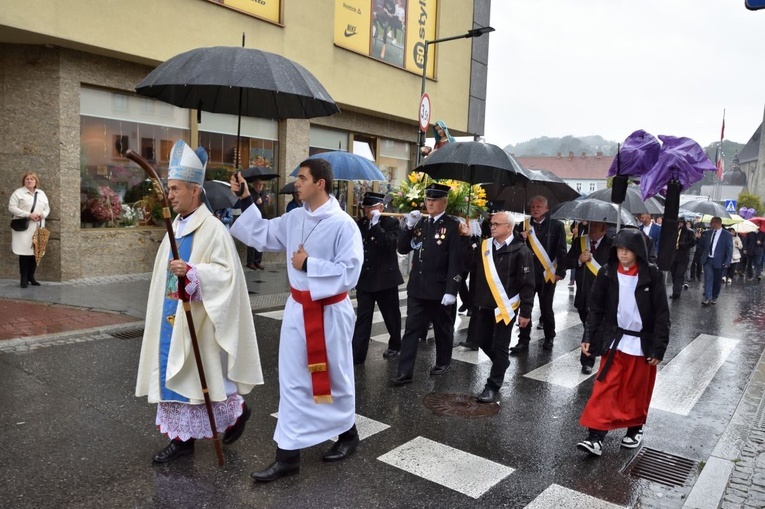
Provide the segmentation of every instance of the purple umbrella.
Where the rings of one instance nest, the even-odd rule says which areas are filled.
[[[628,176],[639,177],[647,173],[654,165],[659,156],[660,150],[660,145],[658,140],[653,136],[643,130],[637,130],[628,136],[620,148],[618,157],[614,159],[608,172],[608,176],[614,176],[618,174],[622,176]]]
[[[667,184],[674,179],[679,181],[683,189],[687,189],[696,182],[702,179],[704,171],[717,171],[716,167],[709,159],[702,148],[693,140],[689,138],[659,135],[662,145],[658,159],[652,168],[642,179],[640,184],[643,198],[646,199],[657,194],[665,189]]]

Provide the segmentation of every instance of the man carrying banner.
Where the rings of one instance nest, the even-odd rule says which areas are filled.
[[[607,228],[606,222],[590,222],[588,234],[576,238],[566,257],[566,261],[570,267],[576,268],[576,293],[574,301],[574,305],[578,312],[583,325],[586,324],[589,295],[596,276],[601,266],[607,262],[612,243],[611,239],[605,235]],[[581,370],[583,374],[591,374],[595,360],[595,356],[587,356],[582,353],[580,356]]]
[[[301,163],[295,187],[304,206],[274,219],[263,219],[258,208],[253,206],[243,178],[238,174],[231,179],[232,192],[244,189],[242,200],[245,211],[232,226],[230,233],[247,245],[266,252],[286,251],[291,295],[285,306],[279,344],[278,370],[280,393],[278,420],[274,436],[277,446],[275,461],[265,469],[251,474],[256,481],[268,482],[299,471],[301,449],[321,443],[339,435],[338,440],[323,457],[323,461],[340,461],[351,455],[358,446],[359,439],[355,424],[355,392],[352,347],[355,314],[347,292],[357,285],[363,261],[363,246],[359,229],[352,218],[341,209],[335,197],[330,194],[333,187],[333,174],[331,164],[323,159],[307,159]]]
[[[526,230],[519,232],[534,253],[535,291],[539,299],[541,315],[545,338],[542,346],[546,350],[552,350],[555,336],[555,322],[553,308],[553,302],[556,283],[566,276],[566,237],[564,227],[561,221],[550,218],[548,203],[544,196],[535,196],[530,199],[529,210],[532,220]],[[528,351],[530,338],[530,327],[520,329],[519,343],[511,349],[511,353],[518,353]]]
[[[483,403],[491,403],[497,400],[509,362],[508,348],[510,343],[515,318],[519,314],[518,320],[521,330],[528,329],[533,305],[535,283],[533,261],[533,254],[520,238],[514,236],[513,230],[515,223],[514,218],[509,212],[498,212],[491,217],[490,225],[492,238],[483,240],[475,269],[475,280],[474,311],[472,317],[476,322],[474,337],[480,342],[479,346],[491,360],[492,364],[486,384],[477,401]]]

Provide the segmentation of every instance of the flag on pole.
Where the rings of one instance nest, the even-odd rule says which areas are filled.
[[[718,181],[722,181],[723,179],[724,167],[724,163],[722,149],[720,145],[716,151],[716,157],[717,177]]]

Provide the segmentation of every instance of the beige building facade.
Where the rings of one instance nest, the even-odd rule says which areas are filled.
[[[417,52],[415,24],[431,23],[435,38],[449,37],[489,24],[490,0],[411,0],[396,2],[400,23],[381,22],[378,15],[388,2],[377,0],[332,1],[290,0],[256,2],[270,10],[259,13],[255,2],[195,0],[138,0],[131,2],[72,0],[64,3],[51,0],[8,2],[0,12],[0,200],[4,207],[26,171],[37,171],[52,208],[46,225],[53,235],[37,276],[50,281],[149,271],[165,231],[153,221],[156,205],[150,184],[137,166],[121,157],[119,147],[126,144],[152,162],[162,174],[171,142],[182,137],[192,146],[203,145],[210,155],[208,171],[223,179],[240,157],[243,166],[254,165],[270,167],[280,177],[268,184],[275,199],[269,214],[284,213],[285,195],[277,196],[278,187],[289,181],[289,174],[308,155],[328,150],[347,150],[370,157],[389,180],[381,183],[340,183],[336,191],[353,215],[358,197],[365,189],[389,190],[414,167],[421,79],[408,58]],[[199,124],[195,110],[185,110],[137,96],[134,89],[153,68],[174,55],[199,47],[239,45],[244,32],[247,46],[280,54],[302,65],[318,78],[342,110],[332,117],[299,120],[244,119],[242,143],[235,145],[236,117],[203,113]],[[426,89],[433,103],[433,120],[442,118],[456,135],[483,135],[488,36],[432,46],[428,58],[435,63]],[[367,8],[368,54],[343,47],[337,39],[338,12],[352,4],[362,16]],[[10,249],[10,227],[0,237],[0,278],[16,278],[17,265]],[[357,35],[349,22],[345,34]],[[427,11],[429,20],[413,14]]]

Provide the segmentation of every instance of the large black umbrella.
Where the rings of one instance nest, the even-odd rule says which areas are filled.
[[[622,207],[634,215],[646,213],[654,215],[663,214],[664,208],[660,202],[652,197],[644,201],[639,186],[628,186],[624,202],[622,203]],[[612,188],[607,188],[590,193],[586,198],[610,202],[612,201]]]
[[[479,142],[453,142],[445,145],[428,156],[415,170],[424,172],[434,179],[454,179],[472,184],[483,183],[492,183],[497,186],[510,185],[529,180],[512,156],[496,145]]]
[[[239,148],[242,116],[276,119],[300,118],[304,119],[331,115],[340,111],[333,99],[317,79],[302,66],[282,56],[257,49],[219,46],[207,48],[197,48],[170,58],[148,74],[135,89],[139,95],[157,99],[182,108],[198,109],[198,121],[202,121],[200,111],[238,115],[237,142]]]
[[[681,207],[689,211],[705,215],[717,216],[721,218],[730,218],[730,214],[726,211],[725,207],[720,204],[703,197],[702,199],[697,199],[683,203]]]
[[[292,194],[296,192],[295,185],[295,181],[293,181],[286,184],[280,189],[278,194]]]
[[[503,186],[499,187],[493,184],[487,185],[487,196],[490,201],[503,203],[504,210],[521,212],[527,210],[529,198],[536,196],[544,196],[548,202],[548,206],[552,208],[562,203],[571,201],[579,198],[580,194],[555,174],[547,170],[533,170],[521,169],[529,180],[513,186]]]
[[[203,182],[203,186],[207,200],[213,210],[225,209],[226,208],[233,207],[237,200],[231,191],[231,188],[229,183],[217,180],[212,180]]]
[[[621,225],[637,226],[634,216],[625,210],[620,208],[615,204],[600,200],[588,198],[565,203],[550,215],[554,219],[569,219],[579,221],[593,221],[617,224],[617,218],[621,213]]]
[[[278,178],[278,174],[276,173],[272,169],[263,167],[250,167],[241,171],[241,176],[249,182],[254,182],[252,181],[259,180],[264,181],[273,179]]]

